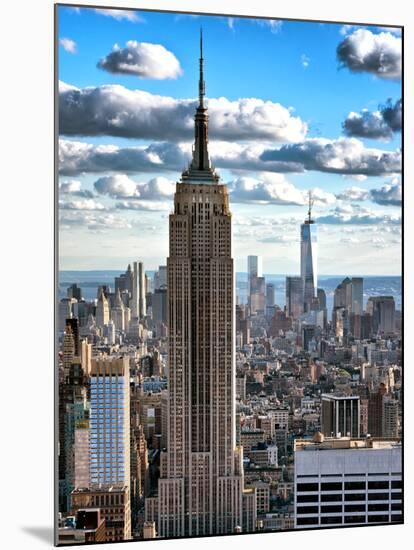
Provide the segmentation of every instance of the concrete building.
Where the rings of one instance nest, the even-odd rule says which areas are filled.
[[[326,438],[321,434],[316,434],[314,440],[295,440],[294,453],[295,469],[294,473],[295,495],[294,505],[295,515],[295,528],[315,528],[327,526],[343,526],[402,522],[402,467],[401,444],[399,440],[343,438]]]
[[[92,509],[79,509],[77,512],[73,523],[67,521],[67,525],[59,526],[58,531],[58,544],[62,545],[83,544],[105,542],[106,540],[105,519],[99,508]]]
[[[131,539],[131,520],[130,497],[129,488],[125,486],[109,486],[104,488],[100,487],[85,489],[76,489],[71,493],[72,507],[72,513],[76,513],[82,509],[99,509],[105,520],[105,542],[114,542]]]
[[[143,529],[143,538],[146,539],[154,539],[157,537],[156,530],[155,522],[144,522]]]
[[[81,420],[76,423],[75,428],[74,455],[74,488],[88,488],[90,485],[90,441],[89,420]]]

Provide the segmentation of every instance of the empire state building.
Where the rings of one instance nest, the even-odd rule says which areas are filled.
[[[177,183],[174,201],[174,210],[169,219],[168,295],[169,350],[167,448],[161,453],[160,476],[157,496],[146,499],[146,520],[155,522],[158,536],[163,537],[209,535],[254,531],[256,518],[256,496],[253,489],[244,489],[242,449],[236,445],[235,403],[234,268],[232,256],[231,219],[228,191],[211,165],[208,149],[208,114],[205,102],[205,85],[203,75],[202,35],[200,35],[199,101],[195,116],[195,139],[191,164]]]

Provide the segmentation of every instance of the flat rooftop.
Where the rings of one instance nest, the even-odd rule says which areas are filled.
[[[319,440],[311,439],[296,439],[294,443],[294,448],[295,452],[300,451],[313,450],[330,450],[347,449],[351,450],[364,449],[390,449],[401,445],[401,440],[398,438],[393,439],[389,438],[355,438],[345,437],[335,438],[319,436]]]

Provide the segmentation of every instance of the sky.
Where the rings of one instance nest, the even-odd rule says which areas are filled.
[[[313,216],[318,228],[318,273],[323,274],[356,275],[399,275],[401,271],[401,39],[399,28],[248,18],[238,18],[59,6],[57,35],[58,43],[59,111],[59,226],[60,270],[122,269],[137,258],[150,270],[165,264],[168,253],[168,216],[172,209],[175,184],[190,161],[198,87],[199,32],[202,26],[207,106],[209,110],[209,150],[213,165],[229,188],[233,225],[233,253],[237,271],[245,271],[248,254],[262,255],[264,273],[293,274],[300,272],[300,226],[307,214],[307,195],[310,190],[314,199]]]

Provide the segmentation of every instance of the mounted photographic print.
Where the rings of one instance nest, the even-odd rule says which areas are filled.
[[[57,255],[56,326],[56,545],[256,533],[403,523],[402,435],[403,430],[402,295],[402,27],[237,16],[168,12],[59,4],[55,6]]]

